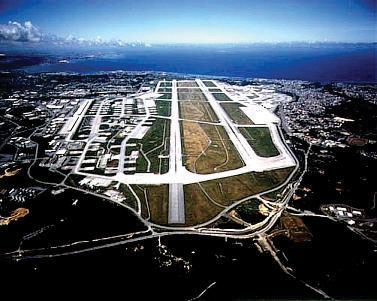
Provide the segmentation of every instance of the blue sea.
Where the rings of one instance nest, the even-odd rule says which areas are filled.
[[[120,70],[131,71],[159,71],[188,74],[247,78],[292,79],[315,81],[324,83],[332,81],[353,82],[377,82],[377,64],[376,60],[377,44],[343,44],[267,45],[226,46],[222,45],[212,46],[155,46],[144,48],[111,49],[99,50],[47,50],[43,53],[50,58],[49,63],[41,63],[23,68],[26,72],[66,72],[89,73]],[[66,59],[70,63],[59,63],[57,59],[51,60],[55,55],[59,60]],[[33,52],[38,55],[38,50]]]

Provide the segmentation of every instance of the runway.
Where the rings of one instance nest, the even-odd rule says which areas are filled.
[[[184,197],[183,184],[181,183],[172,183],[170,184],[169,185],[169,202],[168,219],[168,223],[170,224],[185,223],[185,202]]]

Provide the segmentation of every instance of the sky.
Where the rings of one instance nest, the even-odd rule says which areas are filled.
[[[353,42],[376,42],[376,0],[212,0],[93,0],[12,0],[6,1],[0,0],[0,31],[0,39],[10,39],[13,31],[22,31],[17,38],[38,40],[39,31],[63,37],[73,36],[77,38],[110,40],[117,39],[129,42],[140,41],[148,43],[234,43],[267,42],[318,41]],[[9,25],[8,21],[17,22]]]

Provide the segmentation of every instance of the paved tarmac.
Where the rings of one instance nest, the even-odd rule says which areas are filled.
[[[170,224],[185,223],[185,202],[184,197],[183,184],[181,183],[173,183],[169,184],[169,192],[168,223]]]

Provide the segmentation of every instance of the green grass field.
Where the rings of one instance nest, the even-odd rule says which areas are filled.
[[[212,94],[217,101],[232,101],[232,99],[231,99],[224,93],[212,93]]]
[[[235,169],[242,167],[244,164],[237,151],[223,127],[209,124],[200,124],[193,122],[184,121],[180,124],[183,131],[183,160],[185,165],[188,170],[196,173],[205,174]]]
[[[168,170],[168,158],[159,158],[160,155],[169,155],[169,148],[170,126],[170,120],[164,119],[156,119],[152,127],[148,130],[143,139],[136,141],[138,148],[140,152],[139,156],[136,162],[137,172],[148,172],[148,162],[145,156],[149,159],[150,163],[150,168],[149,172],[158,173],[166,173]],[[141,149],[144,154],[142,156]]]
[[[122,203],[126,204],[127,205],[137,211],[138,209],[138,207],[137,202],[135,197],[130,190],[127,185],[123,184],[120,184],[119,187],[119,192],[120,192],[124,195],[125,199]]]
[[[158,93],[171,93],[172,92],[172,88],[159,88],[158,91]]]
[[[220,213],[225,208],[218,206],[210,201],[203,192],[198,184],[190,184],[184,185],[185,207],[185,225],[187,226],[194,225],[206,222]]]
[[[211,106],[206,102],[192,101],[183,101],[179,103],[179,107],[180,117],[184,119],[193,120],[203,121],[214,122],[218,122],[218,118],[216,114],[213,110]]]
[[[168,185],[131,185],[135,192],[138,196],[142,204],[141,213],[144,218],[150,217],[150,221],[157,224],[162,225],[166,225],[168,222],[168,214],[169,194],[169,190]],[[146,195],[147,199],[144,199]]]
[[[213,93],[216,92],[220,92],[221,94],[222,90],[218,88],[209,88],[208,90]]]
[[[293,167],[289,168],[286,168],[262,172],[252,172],[230,177],[202,182],[203,187],[210,197],[220,204],[229,205],[248,196],[268,190],[273,188],[284,182],[293,170]]]
[[[248,222],[253,224],[258,223],[266,219],[266,216],[262,215],[259,209],[259,205],[262,203],[257,199],[252,199],[249,201],[245,202],[240,205],[236,207],[236,211],[239,216],[244,220]]]
[[[157,114],[158,115],[169,117],[171,114],[171,102],[169,101],[160,100],[156,100],[155,102],[156,106]]]
[[[226,112],[235,123],[239,124],[248,125],[252,125],[254,124],[240,108],[245,106],[241,105],[243,104],[235,103],[221,103],[221,105]]]
[[[208,87],[217,87],[216,84],[215,84],[211,81],[204,81],[206,80],[202,81],[205,86]]]
[[[161,88],[164,87],[172,87],[172,82],[170,81],[166,81],[164,82],[160,82],[160,86]]]
[[[242,134],[247,140],[250,145],[258,156],[265,157],[271,157],[279,155],[279,152],[273,142],[271,136],[270,131],[268,127],[251,127],[247,128],[238,128]]]
[[[194,81],[180,81],[182,82],[177,82],[177,86],[180,87],[198,87],[198,84]]]

